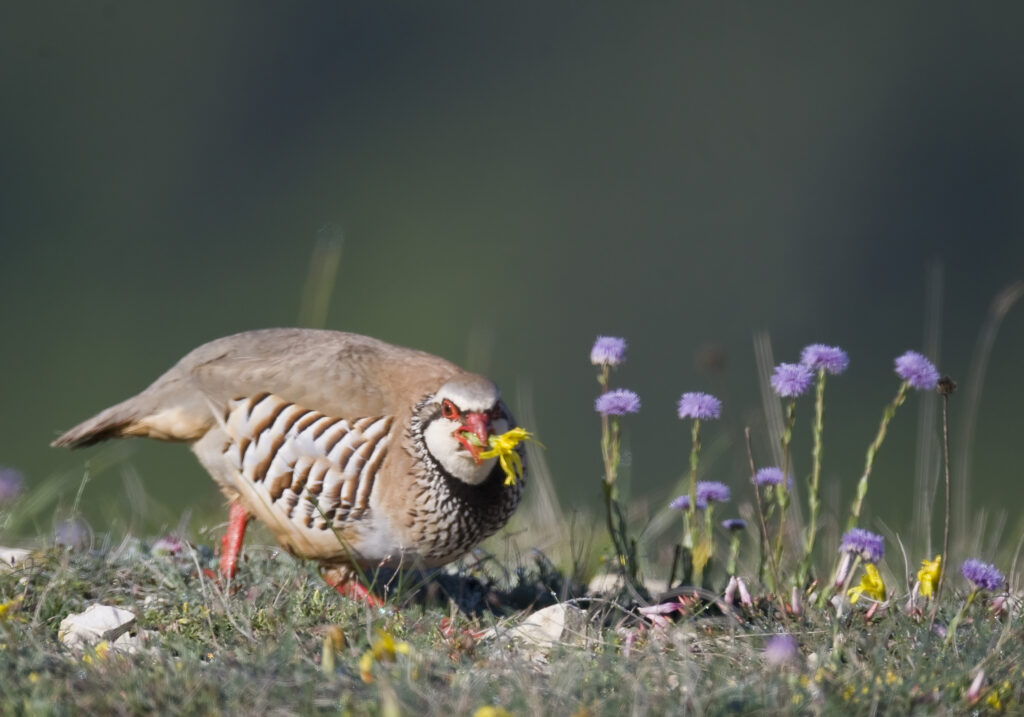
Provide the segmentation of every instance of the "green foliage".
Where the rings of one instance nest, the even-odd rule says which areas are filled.
[[[657,629],[600,601],[584,602],[599,627],[584,641],[571,640],[541,653],[521,643],[475,638],[468,633],[496,625],[499,632],[521,620],[520,615],[457,617],[449,636],[438,628],[451,609],[395,603],[384,609],[371,609],[342,599],[325,586],[310,566],[274,552],[251,547],[239,579],[226,591],[196,571],[213,563],[188,549],[174,558],[149,554],[144,543],[127,539],[117,547],[98,551],[45,550],[18,570],[0,572],[0,600],[14,605],[0,621],[0,714],[120,713],[377,713],[467,714],[484,705],[500,705],[514,714],[725,713],[935,713],[1021,709],[1024,642],[1020,623],[994,614],[979,600],[964,618],[953,649],[942,651],[943,636],[929,629],[927,616],[909,617],[893,606],[870,619],[858,609],[837,620],[831,613],[811,611],[804,618],[783,617],[764,599],[751,610],[728,615],[694,605],[675,615],[675,622]],[[56,637],[61,618],[98,601],[135,611],[148,646],[136,654],[83,655],[64,648]],[[776,665],[765,660],[764,643],[782,630],[796,637],[801,647],[792,661]],[[367,682],[359,665],[381,632],[409,649],[374,662]],[[513,579],[520,590],[534,582],[534,596],[543,592],[552,566],[523,567]],[[962,606],[964,596],[948,595],[935,624],[947,624]],[[332,630],[342,636],[330,670],[322,665],[325,640]],[[965,695],[978,668],[986,673],[978,698],[972,702]]]

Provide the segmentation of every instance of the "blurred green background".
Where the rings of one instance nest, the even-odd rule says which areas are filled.
[[[631,494],[662,506],[686,463],[688,429],[675,416],[675,400],[685,390],[711,390],[725,400],[724,418],[704,434],[717,453],[706,477],[746,487],[742,426],[753,426],[758,463],[771,463],[758,392],[752,335],[769,331],[776,361],[795,360],[802,345],[818,341],[844,346],[853,361],[847,374],[829,383],[824,476],[847,504],[884,404],[896,392],[893,357],[937,339],[939,368],[962,383],[953,399],[954,455],[960,456],[971,355],[993,296],[1024,273],[1024,51],[1024,8],[1016,2],[942,8],[929,3],[810,4],[398,3],[102,3],[10,3],[1,10],[0,217],[2,260],[0,463],[23,471],[30,485],[65,475],[64,506],[72,501],[86,458],[99,470],[85,490],[84,507],[96,527],[115,520],[175,521],[185,508],[213,516],[222,504],[211,482],[184,447],[142,441],[75,454],[46,447],[56,433],[143,388],[189,349],[212,338],[251,328],[296,324],[317,237],[344,235],[343,253],[325,324],[433,352],[495,377],[515,406],[528,401],[560,495],[567,506],[597,507],[600,470],[590,346],[597,333],[626,336],[630,357],[613,382],[640,392],[644,411],[628,420]],[[1022,434],[1024,306],[1016,306],[1000,326],[979,401],[969,507],[1015,511],[1024,462]],[[898,527],[908,522],[912,503],[922,396],[900,411],[880,456],[868,500],[873,515]],[[123,476],[134,472],[162,510],[134,517]],[[799,410],[797,474],[808,469],[810,401]],[[935,437],[934,412],[922,435]]]

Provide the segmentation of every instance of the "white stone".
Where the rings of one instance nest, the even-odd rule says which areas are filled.
[[[157,631],[146,630],[133,634],[129,631],[122,634],[110,644],[113,650],[127,654],[135,654],[143,651],[151,647],[158,639],[160,633]]]
[[[559,644],[568,644],[581,645],[586,641],[587,617],[585,611],[574,606],[563,604],[556,604],[531,614],[523,623],[506,632],[506,636],[525,645],[546,649]]]
[[[32,554],[31,550],[14,548],[0,547],[0,568],[6,568],[11,569],[28,560]]]
[[[63,619],[59,628],[58,637],[65,645],[74,649],[83,649],[105,640],[114,645],[136,625],[136,617],[131,611],[109,605],[93,604],[85,612],[70,615]],[[123,642],[122,646],[127,649],[130,642]]]

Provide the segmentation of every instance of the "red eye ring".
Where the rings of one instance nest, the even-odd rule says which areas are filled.
[[[496,406],[489,412],[489,418],[493,421],[499,420],[504,417],[504,413],[500,407]]]
[[[460,416],[460,413],[457,407],[448,399],[444,399],[442,402],[442,417],[452,420],[458,420]]]

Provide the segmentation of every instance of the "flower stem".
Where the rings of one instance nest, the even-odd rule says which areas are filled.
[[[868,481],[876,455],[886,435],[887,428],[898,407],[904,403],[910,386],[909,381],[903,381],[894,399],[885,409],[876,437],[868,447],[864,472],[858,483],[857,490],[857,495],[851,507],[851,513],[847,525],[847,531],[857,526],[868,487]]]
[[[700,446],[700,419],[694,419],[691,433],[692,443],[690,459],[689,505],[687,511],[689,519],[689,528],[683,538],[684,547],[692,550],[695,544],[694,527],[694,518],[696,510],[697,494],[697,476]]]
[[[943,647],[943,651],[953,642],[959,624],[976,598],[979,592],[979,588],[973,588],[961,609],[954,617],[947,627],[947,632]]]
[[[605,477],[603,485],[607,529],[615,551],[617,567],[624,578],[634,589],[638,588],[638,573],[635,556],[635,551],[629,538],[626,522],[617,501],[617,473],[620,460],[620,428],[618,419],[614,417],[602,416],[602,455],[605,467]]]
[[[727,572],[730,576],[734,576],[736,574],[738,557],[740,542],[740,535],[739,531],[733,531],[730,537],[730,543],[729,554],[727,564]]]
[[[951,512],[950,471],[948,412],[948,392],[942,391],[943,449],[945,480],[945,500],[943,546],[942,551],[943,560],[948,566],[948,552]],[[933,619],[938,607],[944,583],[945,571],[941,569],[934,596],[935,606],[933,613]]]
[[[797,578],[798,585],[803,588],[809,576],[812,563],[818,517],[820,510],[820,478],[823,447],[822,440],[823,428],[824,396],[826,377],[826,372],[824,368],[819,368],[816,389],[815,416],[813,425],[812,472],[808,493],[809,518],[805,535],[804,550],[804,556],[798,569]]]
[[[847,597],[847,591],[854,575],[861,563],[862,559],[860,555],[853,556],[852,564],[844,577],[839,594],[839,602],[833,628],[833,644],[832,659],[835,664],[839,664],[842,656],[840,624]],[[823,589],[821,598],[819,598],[818,607],[822,607],[827,599],[830,591]],[[827,588],[831,589],[834,585],[830,584]]]
[[[779,507],[779,519],[774,556],[774,564],[777,566],[781,565],[782,555],[784,546],[785,524],[785,517],[789,502],[788,487],[787,483],[790,470],[790,447],[795,421],[796,401],[794,397],[788,404],[786,410],[785,427],[780,442],[782,448],[783,458],[782,472],[783,478],[775,488],[776,496]]]
[[[758,576],[759,580],[764,580],[764,570],[766,559],[769,563],[770,573],[769,579],[771,592],[776,592],[776,587],[779,583],[778,566],[771,560],[766,518],[761,498],[761,489],[754,480],[756,469],[752,453],[751,443],[750,428],[746,427],[744,432],[745,436],[745,443],[752,483],[754,488],[761,532],[759,568]],[[785,614],[784,602],[780,595],[777,595],[782,613]]]

